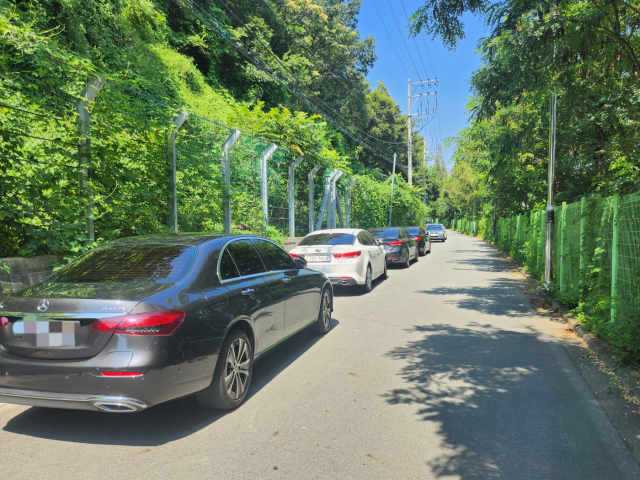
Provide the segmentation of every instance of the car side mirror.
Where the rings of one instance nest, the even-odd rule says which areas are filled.
[[[299,269],[306,269],[307,267],[307,262],[306,260],[303,256],[299,255],[298,254],[294,260],[294,262],[298,268]]]
[[[382,246],[383,245],[381,241],[377,239],[375,239],[375,245],[380,246]]]

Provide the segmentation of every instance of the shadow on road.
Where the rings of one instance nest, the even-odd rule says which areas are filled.
[[[611,453],[616,447],[607,443],[598,430],[602,426],[593,420],[598,415],[589,415],[593,399],[575,386],[557,365],[552,345],[534,331],[515,332],[502,330],[489,325],[471,324],[463,328],[442,324],[414,327],[411,331],[422,335],[420,339],[390,351],[387,355],[405,364],[399,373],[407,387],[392,390],[382,395],[389,405],[414,406],[420,420],[436,425],[438,435],[442,438],[438,456],[427,463],[435,477],[471,479],[512,478],[572,478],[579,479],[630,478],[622,465],[617,465],[621,457]]]
[[[159,405],[148,410],[133,414],[114,414],[86,411],[62,410],[32,407],[9,420],[3,430],[22,435],[55,440],[87,444],[141,446],[156,446],[180,439],[209,426],[226,415],[233,415],[235,411],[219,412],[206,409],[200,406],[195,397],[191,396]],[[323,338],[306,329],[288,339],[255,363],[248,401],[265,386],[314,345]],[[336,319],[332,319],[332,330],[340,324]]]
[[[477,311],[485,314],[514,317],[533,315],[532,307],[529,301],[520,291],[520,285],[518,281],[503,278],[487,282],[487,286],[436,287],[428,290],[418,291],[427,295],[451,297],[443,302],[463,309]]]
[[[354,297],[363,295],[367,295],[369,293],[365,293],[361,286],[357,285],[350,286],[346,286],[334,285],[333,287],[334,295],[338,297]],[[372,292],[381,284],[390,279],[383,279],[379,277],[372,282]]]
[[[504,272],[508,270],[504,262],[493,256],[489,257],[469,258],[448,261],[445,263],[465,266],[470,267],[462,269],[453,267],[453,270],[470,270],[484,272]]]

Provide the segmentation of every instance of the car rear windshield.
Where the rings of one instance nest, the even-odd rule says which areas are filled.
[[[309,235],[300,242],[298,246],[327,245],[335,246],[338,245],[352,245],[354,242],[356,237],[352,234],[330,233],[321,233],[317,234]]]
[[[185,277],[193,264],[196,254],[196,247],[170,246],[146,246],[108,246],[95,249],[56,273],[53,277],[56,281],[99,283],[104,282],[121,282],[145,280],[152,280],[156,282],[175,282]]]
[[[427,228],[428,231],[442,231],[443,229],[444,228],[440,225],[428,225]]]
[[[369,230],[372,236],[379,239],[395,239],[399,238],[399,228],[380,228],[376,229]]]
[[[405,230],[411,235],[418,235],[419,233],[419,227],[406,227]]]

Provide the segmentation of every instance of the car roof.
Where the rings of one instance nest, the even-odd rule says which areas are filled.
[[[128,237],[104,243],[103,245],[114,246],[156,245],[179,246],[197,246],[212,240],[225,239],[230,239],[242,237],[251,237],[262,238],[258,236],[250,234],[235,234],[213,233],[187,233],[181,234],[171,233],[163,234],[145,235]]]
[[[342,234],[355,234],[363,230],[364,229],[342,228],[337,228],[335,229],[330,229],[316,230],[308,234],[307,236],[317,234],[323,233],[324,234],[335,234],[333,233]]]

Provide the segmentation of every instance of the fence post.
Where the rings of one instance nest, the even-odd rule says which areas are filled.
[[[351,178],[347,184],[345,190],[345,202],[346,228],[350,228],[351,224],[351,188],[356,181],[356,178]]]
[[[224,233],[231,233],[231,206],[230,169],[230,150],[242,133],[237,129],[233,129],[231,133],[223,144],[222,163],[222,174],[224,183],[223,198],[223,229]]]
[[[327,210],[327,226],[329,229],[329,218],[328,207],[330,206],[330,202],[331,182],[333,178],[338,172],[335,168],[327,177],[326,175],[324,193],[322,203],[320,208],[319,215],[318,219],[316,223],[316,231],[322,228],[323,219],[324,219],[325,210]]]
[[[172,170],[169,185],[170,195],[168,205],[168,219],[167,226],[172,229],[174,233],[178,233],[178,219],[177,196],[177,158],[175,142],[177,132],[188,118],[190,114],[184,110],[180,110],[177,116],[172,119],[172,128],[168,135],[168,155]]]
[[[611,275],[611,323],[615,323],[617,306],[617,288],[618,266],[618,223],[620,203],[620,194],[615,192],[614,196],[612,228],[612,252]]]
[[[81,100],[77,101],[76,106],[78,130],[80,134],[80,139],[78,147],[79,169],[79,179],[80,189],[86,191],[87,199],[87,209],[86,213],[87,221],[87,233],[91,241],[95,240],[94,218],[93,211],[93,192],[91,186],[89,177],[91,166],[90,127],[90,116],[89,103],[94,101],[105,82],[100,76],[93,76],[87,83],[81,94]]]
[[[337,182],[343,174],[343,172],[339,171],[333,177],[331,181],[331,190],[330,205],[331,207],[327,214],[327,218],[328,228],[336,228],[337,224],[337,202],[339,201],[337,193]],[[329,218],[331,222],[329,226]]]
[[[314,178],[317,173],[322,165],[318,164],[309,172],[308,177],[309,187],[308,185],[309,193],[309,233],[312,233],[314,230],[314,211],[315,207],[314,202]]]
[[[268,160],[278,148],[275,144],[271,143],[260,157],[260,170],[261,196],[264,228],[268,227],[268,175],[267,164]]]
[[[521,224],[522,222],[521,215],[517,215],[516,220],[516,235],[515,242],[514,257],[516,261],[520,261],[520,253],[519,255],[520,247],[520,242]]]
[[[294,173],[296,168],[301,162],[304,158],[300,156],[288,167],[288,176],[289,210],[289,237],[295,237],[295,182]]]
[[[580,294],[582,298],[581,288],[583,284],[584,277],[586,273],[586,247],[585,243],[586,235],[586,219],[585,215],[586,211],[586,197],[581,197],[580,214],[580,244],[579,242],[580,250],[579,273]]]
[[[547,222],[546,215],[546,211],[542,211],[540,214],[541,225],[540,226],[540,244],[543,254],[539,256],[542,261],[542,266],[541,271],[543,276],[544,276],[546,265],[545,266],[546,258],[546,226]],[[551,268],[553,268],[553,262],[551,262]]]
[[[560,292],[564,292],[564,270],[565,248],[566,221],[566,210],[567,206],[566,202],[562,202],[561,214],[560,225],[560,250],[559,263],[560,261],[559,270],[559,286]]]

